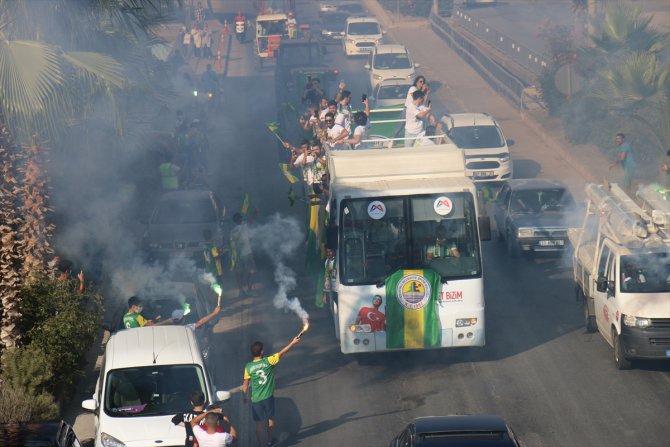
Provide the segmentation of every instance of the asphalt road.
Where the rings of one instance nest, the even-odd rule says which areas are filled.
[[[347,356],[340,354],[329,313],[314,306],[314,290],[304,278],[302,252],[288,261],[299,275],[296,293],[311,316],[311,332],[277,365],[277,423],[282,446],[383,446],[414,417],[430,415],[490,413],[504,416],[527,446],[662,446],[670,439],[670,364],[644,363],[630,371],[615,371],[611,349],[599,334],[585,334],[580,304],[574,301],[570,262],[554,258],[522,259],[511,262],[502,245],[492,241],[483,244],[486,300],[487,340],[486,348]],[[259,212],[255,223],[263,223],[276,211],[305,223],[305,205],[288,206],[288,184],[277,167],[278,153],[275,139],[263,124],[276,119],[273,73],[269,67],[259,71],[250,44],[233,43],[227,77],[224,83],[224,109],[210,124],[212,186],[232,211],[239,205],[243,193],[248,192]],[[423,24],[402,25],[390,31],[388,37],[407,45],[433,87],[433,109],[445,111],[488,111],[498,119],[507,137],[517,140],[512,149],[516,177],[550,177],[564,179],[579,198],[583,180],[559,157],[537,143],[540,139],[524,125],[515,109],[495,93]],[[243,367],[249,359],[248,346],[254,339],[266,342],[266,354],[281,349],[301,329],[298,317],[275,309],[271,301],[276,289],[268,256],[256,252],[258,298],[238,298],[234,278],[227,273],[224,286],[226,296],[224,316],[216,327],[212,346],[216,346],[218,362],[216,382],[219,389],[233,389],[241,384]],[[243,404],[239,392],[224,406],[241,435],[240,447],[256,446],[251,409]],[[335,45],[329,53],[331,66],[339,68],[357,100],[364,91],[363,59],[345,59]],[[300,18],[313,19],[315,11],[304,11]]]

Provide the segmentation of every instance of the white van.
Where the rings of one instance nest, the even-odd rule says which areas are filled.
[[[115,447],[168,446],[183,445],[186,436],[184,427],[174,425],[171,420],[175,414],[190,407],[190,396],[193,391],[202,391],[209,403],[228,400],[231,394],[226,391],[216,391],[203,361],[194,331],[184,326],[152,326],[123,330],[111,336],[106,346],[105,354],[93,397],[82,402],[82,407],[95,413],[95,447]]]
[[[376,18],[370,17],[350,17],[346,21],[344,39],[342,39],[343,45],[343,51],[346,56],[357,55],[365,55],[371,52],[374,47],[381,43],[383,35],[382,28]]]

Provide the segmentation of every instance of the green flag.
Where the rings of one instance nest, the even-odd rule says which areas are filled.
[[[386,348],[391,349],[415,349],[440,347],[441,343],[441,330],[437,307],[441,287],[440,276],[432,270],[399,270],[386,279]]]
[[[277,134],[279,133],[280,126],[279,123],[275,122],[269,122],[265,124],[267,125],[266,126],[272,133]]]
[[[251,205],[249,195],[248,193],[244,193],[242,199],[242,201],[240,209],[240,213],[245,217],[248,213]]]
[[[290,165],[287,163],[280,163],[279,165],[282,172],[291,184],[295,184],[300,180],[291,172]]]

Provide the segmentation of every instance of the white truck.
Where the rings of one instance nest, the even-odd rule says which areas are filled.
[[[614,350],[614,358],[617,369],[629,369],[633,359],[670,359],[670,204],[651,188],[643,188],[638,192],[637,202],[616,185],[602,185],[590,184],[586,186],[587,206],[582,228],[569,230],[569,238],[574,248],[573,257],[573,271],[577,298],[583,300],[586,329],[589,333],[598,330]]]
[[[329,151],[329,171],[331,176],[330,217],[327,246],[337,251],[333,293],[329,303],[342,353],[379,352],[389,350],[485,346],[485,309],[483,271],[480,240],[490,240],[490,223],[478,198],[476,187],[464,174],[463,152],[451,144],[438,145],[407,148]]]

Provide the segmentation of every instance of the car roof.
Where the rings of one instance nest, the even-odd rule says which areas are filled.
[[[476,125],[496,125],[495,121],[489,114],[485,113],[456,113],[449,115],[453,121],[455,127],[462,127]]]
[[[379,24],[378,20],[376,18],[372,17],[350,17],[347,19],[347,23],[361,23],[366,22],[371,23],[375,23]]]
[[[530,179],[515,179],[507,180],[506,182],[514,192],[515,191],[538,189],[542,189],[557,188],[568,189],[566,185],[559,180],[551,179],[535,178]]]
[[[106,370],[119,369],[155,365],[189,364],[200,363],[199,352],[194,332],[189,328],[182,326],[147,326],[122,330],[111,336],[106,346],[106,354],[105,366]]]
[[[407,53],[407,50],[405,46],[396,44],[380,44],[375,47],[375,53],[378,54],[383,53],[381,54],[400,53]]]

